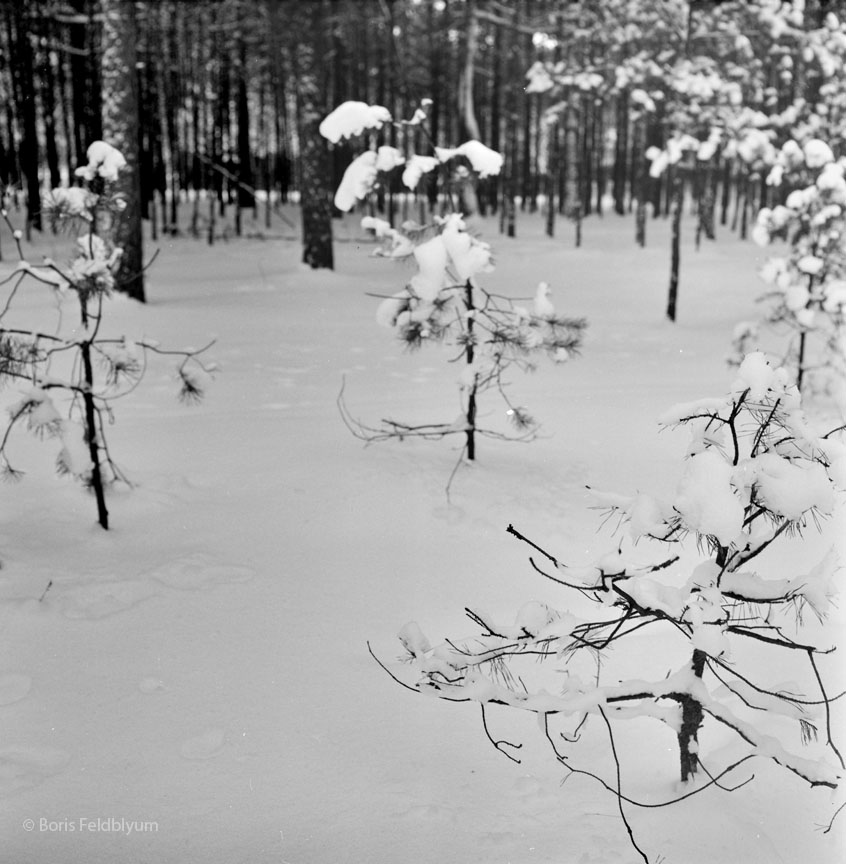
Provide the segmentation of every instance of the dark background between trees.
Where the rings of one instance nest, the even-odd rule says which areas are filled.
[[[595,93],[580,106],[577,121],[556,124],[550,140],[542,134],[542,118],[555,95],[525,93],[527,69],[536,61],[578,60],[587,68],[600,68],[624,42],[614,41],[596,9],[614,10],[615,2],[581,3],[564,0],[336,0],[195,0],[189,3],[172,0],[0,0],[0,178],[8,198],[24,208],[27,231],[46,229],[40,200],[48,189],[71,181],[91,141],[123,133],[131,161],[137,161],[138,215],[149,222],[152,234],[186,232],[213,240],[229,213],[233,232],[241,234],[247,212],[254,225],[292,227],[273,215],[277,202],[299,201],[320,211],[305,227],[315,245],[304,256],[314,266],[326,266],[325,214],[330,213],[330,196],[354,151],[343,145],[329,149],[315,133],[318,121],[342,100],[384,104],[396,118],[410,117],[422,97],[433,99],[429,122],[432,142],[449,147],[475,137],[507,155],[504,176],[480,183],[477,206],[484,212],[512,209],[515,196],[523,208],[535,209],[541,191],[555,202],[554,213],[600,213],[611,195],[616,212],[625,213],[642,171],[644,146],[661,143],[667,131],[659,116],[650,122],[645,141],[632,140],[630,119],[620,93]],[[807,0],[807,27],[818,26],[828,11],[843,12],[844,0]],[[658,215],[667,207],[666,181],[650,180],[649,194]],[[719,3],[690,0],[688,26]],[[655,54],[667,48],[667,33],[655,35]],[[387,128],[380,134],[385,143],[395,143],[396,130]],[[431,141],[414,141],[418,153],[431,151]],[[272,205],[255,195],[255,190],[271,191]],[[656,0],[643,0],[634,6],[661,6]]]

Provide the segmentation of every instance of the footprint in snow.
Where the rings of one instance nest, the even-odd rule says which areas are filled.
[[[225,742],[225,731],[221,728],[214,728],[208,730],[200,735],[186,740],[181,744],[180,753],[184,758],[194,760],[202,760],[211,758],[220,753]]]
[[[165,687],[164,683],[159,679],[152,676],[148,676],[141,680],[138,685],[138,689],[143,693],[148,694],[164,691]]]
[[[37,786],[47,778],[64,770],[70,760],[70,755],[64,751],[52,748],[20,747],[7,747],[0,750],[0,797]]]
[[[255,571],[248,567],[223,563],[205,553],[195,553],[190,555],[171,561],[144,574],[171,588],[182,590],[199,590],[223,584],[246,582],[253,577]]]
[[[32,686],[32,679],[26,675],[14,673],[0,675],[0,706],[10,705],[21,700],[27,696]]]
[[[95,582],[70,588],[61,595],[59,600],[64,616],[73,619],[100,619],[123,611],[162,592],[159,587],[144,580],[133,579],[120,581]]]

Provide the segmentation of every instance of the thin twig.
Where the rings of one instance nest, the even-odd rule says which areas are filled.
[[[818,683],[823,700],[825,713],[827,740],[828,744],[837,757],[842,768],[846,768],[842,755],[834,743],[832,738],[830,705],[821,676],[813,655],[813,649],[808,649],[808,657]]]
[[[620,815],[628,833],[631,844],[647,864],[649,864],[649,860],[647,856],[637,844],[633,831],[624,811],[623,806],[621,787],[621,768],[617,753],[611,725],[602,707],[598,705],[598,709],[607,727],[612,755],[615,763],[617,783],[616,794]]]
[[[486,703],[480,703],[483,728],[488,739],[495,748],[509,759],[517,764],[521,764],[521,760],[517,758],[503,748],[508,747],[515,749],[522,749],[522,744],[516,744],[503,740],[496,740],[492,737],[488,728],[486,717]]]

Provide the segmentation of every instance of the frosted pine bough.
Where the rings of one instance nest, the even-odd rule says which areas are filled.
[[[732,789],[749,781],[750,759],[769,758],[813,786],[840,790],[845,766],[832,726],[831,705],[840,696],[827,689],[817,660],[834,650],[834,634],[820,627],[815,641],[802,636],[807,614],[824,623],[842,567],[833,550],[800,572],[781,573],[775,552],[787,541],[831,515],[846,490],[846,447],[842,427],[820,435],[812,429],[801,410],[799,394],[784,368],[773,369],[761,353],[746,356],[729,395],[674,406],[660,418],[663,426],[685,426],[692,434],[674,498],[664,501],[648,495],[595,494],[597,506],[627,527],[628,540],[587,566],[569,566],[509,525],[508,532],[533,548],[532,567],[571,595],[571,604],[559,610],[534,601],[524,605],[511,625],[469,608],[466,615],[481,629],[477,636],[433,645],[414,622],[404,626],[398,635],[406,651],[405,664],[387,670],[403,687],[449,701],[481,705],[484,732],[498,750],[518,762],[520,744],[495,739],[488,716],[492,704],[534,713],[554,758],[570,772],[590,775],[617,796],[624,820],[623,804],[640,806],[621,789],[613,721],[638,717],[652,719],[670,728],[677,739],[682,792],[670,803],[713,786]],[[615,672],[615,661],[648,655],[649,643],[634,644],[656,628],[673,639],[673,653],[686,660],[660,677],[622,679]],[[577,744],[587,721],[597,720],[605,726],[618,771],[617,782],[578,762]],[[733,748],[708,748],[708,729],[729,729],[736,738]],[[753,649],[767,652],[766,678],[747,667]],[[803,684],[781,684],[782,670],[790,664],[805,671]],[[662,641],[662,657],[647,658],[660,665],[671,655]]]
[[[0,383],[20,386],[20,398],[9,408],[9,419],[0,442],[0,465],[6,479],[17,479],[23,472],[14,465],[10,453],[15,428],[24,424],[36,436],[59,441],[56,463],[59,473],[75,477],[95,494],[99,525],[109,528],[105,489],[110,483],[127,478],[112,459],[106,436],[106,425],[114,420],[113,400],[131,393],[142,380],[151,354],[176,357],[181,399],[190,403],[200,398],[215,367],[199,358],[206,349],[165,349],[153,340],[100,335],[110,296],[121,287],[115,279],[122,252],[97,232],[100,226],[113,224],[125,208],[125,202],[110,187],[126,163],[120,151],[100,140],[88,147],[88,164],[75,172],[87,185],[53,190],[46,200],[53,226],[79,231],[74,248],[74,257],[64,266],[48,258],[36,266],[25,260],[19,234],[13,227],[5,210],[1,215],[14,236],[20,261],[0,285],[9,289],[0,314]],[[7,324],[14,314],[15,298],[27,279],[40,284],[55,295],[56,319],[33,327]],[[79,327],[63,326],[63,307],[74,304],[79,314]]]
[[[398,229],[385,220],[365,215],[361,224],[381,241],[375,255],[396,259],[410,258],[417,270],[401,291],[382,300],[375,317],[380,324],[394,329],[404,345],[413,350],[433,341],[449,344],[458,352],[451,360],[464,362],[457,381],[461,399],[461,412],[453,422],[415,425],[387,419],[379,426],[369,426],[351,417],[341,394],[338,403],[345,421],[355,434],[367,441],[412,437],[435,439],[454,434],[466,436],[462,456],[475,460],[477,434],[503,438],[530,438],[538,427],[526,409],[510,400],[503,375],[512,364],[524,371],[534,368],[535,358],[543,352],[556,362],[565,362],[579,351],[586,320],[557,314],[548,284],[539,283],[531,307],[483,289],[478,277],[494,269],[491,247],[469,233],[466,222],[454,207],[447,165],[457,159],[479,178],[498,174],[503,164],[502,156],[474,139],[455,148],[433,147],[434,156],[412,154],[405,158],[398,148],[375,144],[355,159],[347,169],[335,197],[336,207],[347,211],[378,188],[391,184],[392,175],[401,172],[401,183],[413,191],[424,174],[440,169],[445,216],[435,216],[430,226],[407,222]],[[321,123],[320,132],[332,143],[393,122],[386,108],[348,101],[335,110]],[[508,433],[478,426],[478,398],[487,390],[496,390],[505,402],[507,415],[516,432]],[[425,123],[429,100],[424,100],[411,119],[393,124],[406,132],[409,147],[417,130],[428,139]]]

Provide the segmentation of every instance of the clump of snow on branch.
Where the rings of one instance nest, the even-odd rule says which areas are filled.
[[[471,140],[455,148],[435,148],[435,154],[439,162],[445,163],[459,156],[463,156],[467,158],[473,170],[482,178],[498,175],[502,168],[504,160],[500,153],[489,148],[477,140]]]
[[[75,175],[89,182],[98,177],[111,182],[117,180],[120,170],[126,166],[126,159],[120,151],[111,145],[103,141],[95,141],[87,149],[88,164],[76,169]]]
[[[385,107],[378,105],[370,105],[357,101],[346,101],[336,108],[319,124],[319,133],[333,143],[337,143],[343,139],[357,136],[368,130],[374,129],[378,130],[392,119],[390,111]]]

